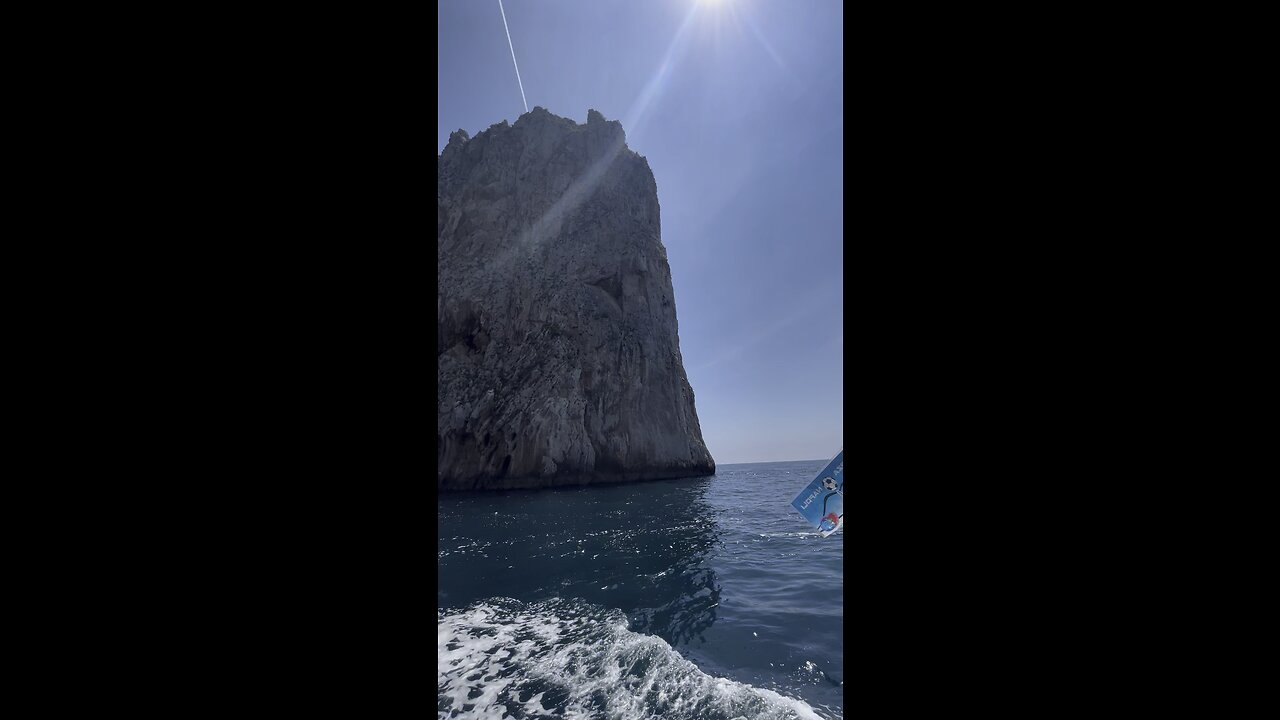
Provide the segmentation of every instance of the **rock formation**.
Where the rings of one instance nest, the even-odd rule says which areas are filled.
[[[661,239],[656,183],[646,160],[626,147],[622,126],[591,109],[583,126],[538,107],[509,125],[505,120],[472,138],[459,129],[438,158],[438,488],[443,489],[486,489],[615,482],[714,474],[715,464],[705,446],[680,354],[670,269]]]

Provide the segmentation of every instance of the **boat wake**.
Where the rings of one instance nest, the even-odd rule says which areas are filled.
[[[725,720],[751,719],[822,718],[808,703],[775,692],[707,674],[679,654],[662,638],[629,631],[625,614],[578,600],[559,599],[527,604],[504,598],[491,598],[460,609],[438,609],[438,718],[511,718],[515,720],[544,717],[641,719],[650,718]]]

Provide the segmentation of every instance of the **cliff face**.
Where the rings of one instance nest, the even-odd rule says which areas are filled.
[[[438,442],[438,486],[442,489],[506,488],[627,481],[713,474],[716,466],[704,444],[680,352],[670,270],[661,240],[656,184],[646,160],[626,148],[622,126],[590,110],[585,126],[536,108],[509,126],[505,121],[469,139],[464,131],[455,132],[438,160]]]

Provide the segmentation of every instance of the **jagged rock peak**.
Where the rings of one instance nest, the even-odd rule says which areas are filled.
[[[569,130],[575,129],[588,130],[598,133],[624,145],[626,140],[625,133],[620,122],[616,120],[607,120],[599,111],[592,109],[587,110],[587,122],[581,125],[570,118],[554,115],[541,106],[535,106],[533,109],[519,116],[514,123],[510,124],[505,120],[490,126],[472,138],[464,131],[460,129],[451,134],[447,147],[453,146],[456,140],[460,147],[470,140],[478,140],[490,133],[514,128],[522,130],[537,127],[558,127]]]

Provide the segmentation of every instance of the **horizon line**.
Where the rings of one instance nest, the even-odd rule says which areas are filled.
[[[778,463],[785,462],[828,462],[833,458],[819,458],[817,459],[780,460],[759,461],[725,462],[719,462],[716,464],[717,470],[724,465],[753,464]]]

